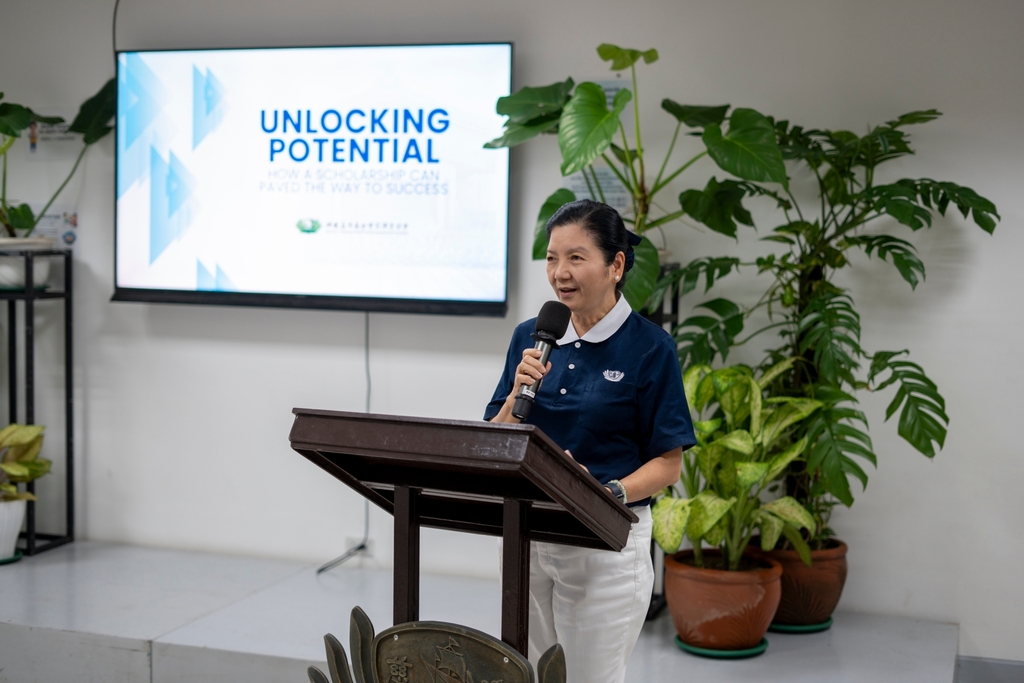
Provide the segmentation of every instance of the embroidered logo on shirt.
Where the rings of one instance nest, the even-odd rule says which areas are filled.
[[[621,371],[605,370],[603,373],[603,377],[607,380],[613,382],[618,382],[622,380],[625,374]]]

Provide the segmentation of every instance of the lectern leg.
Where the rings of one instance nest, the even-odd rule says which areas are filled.
[[[420,532],[418,502],[420,491],[406,486],[396,486],[394,493],[394,603],[393,612],[395,624],[419,620]]]
[[[529,502],[506,498],[504,502],[503,517],[502,594],[502,622],[501,637],[504,642],[513,647],[525,656],[528,656],[529,594],[530,560],[530,546],[528,520],[527,516],[530,508]]]

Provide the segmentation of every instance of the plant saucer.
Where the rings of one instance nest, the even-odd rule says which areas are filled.
[[[13,556],[6,558],[0,559],[0,565],[10,564],[18,561],[23,558],[23,554],[20,550],[16,550]]]
[[[772,623],[769,627],[769,631],[778,633],[799,634],[814,633],[828,630],[833,624],[833,620],[830,616],[826,621],[817,624],[801,625],[793,625]]]
[[[699,656],[718,659],[738,659],[752,657],[762,654],[767,649],[769,642],[767,638],[763,638],[759,644],[751,648],[736,650],[713,649],[697,647],[683,642],[677,634],[675,641],[678,647],[688,653]]]

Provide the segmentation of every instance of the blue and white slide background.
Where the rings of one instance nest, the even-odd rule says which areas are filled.
[[[141,52],[119,53],[117,140],[117,287],[128,288],[296,294],[499,302],[505,300],[507,225],[508,151],[482,149],[483,143],[501,134],[502,118],[493,111],[498,97],[509,94],[511,49],[508,45],[431,46]]]

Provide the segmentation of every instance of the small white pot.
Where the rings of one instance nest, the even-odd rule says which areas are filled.
[[[12,557],[15,553],[15,549],[26,511],[26,500],[18,500],[16,501],[0,502],[0,559],[6,559]]]
[[[24,257],[0,257],[0,288],[7,289],[25,289],[25,270]],[[0,249],[21,250],[51,250],[56,248],[56,240],[49,238],[20,238],[0,237]],[[50,264],[51,258],[33,258],[33,279],[35,287],[39,288],[48,283],[50,272]]]

